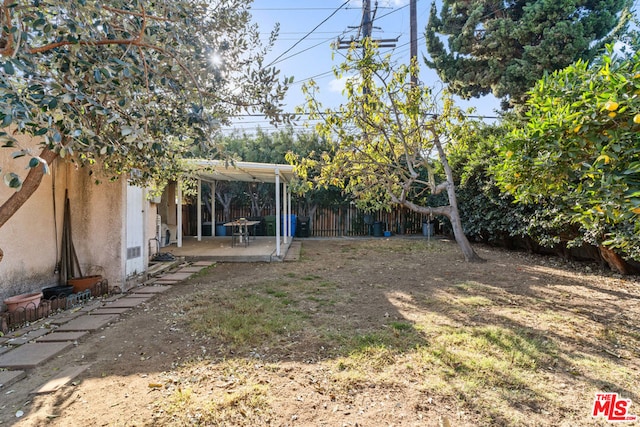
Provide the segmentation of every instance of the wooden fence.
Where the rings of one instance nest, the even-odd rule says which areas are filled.
[[[336,207],[318,208],[309,220],[309,237],[327,237],[360,236],[372,235],[376,231],[389,231],[395,234],[422,234],[423,221],[428,221],[428,217],[403,208],[392,209],[389,213],[385,211],[369,213],[362,211],[351,205],[345,205]],[[232,219],[244,217],[248,218],[252,216],[248,209],[239,206],[231,208],[229,218],[223,218],[221,208],[216,208],[216,224]],[[186,221],[189,225],[189,234],[194,235],[196,230],[195,219],[195,208],[191,206],[186,207],[184,214],[188,217]],[[303,209],[294,206],[291,213],[296,216],[296,224],[308,217]],[[264,210],[262,216],[274,215],[272,211]],[[206,217],[202,220],[211,223]]]

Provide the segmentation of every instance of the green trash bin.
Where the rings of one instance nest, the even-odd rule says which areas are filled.
[[[383,235],[383,231],[384,223],[379,221],[373,223],[373,236],[376,237],[382,237]]]
[[[266,234],[268,236],[276,236],[276,216],[274,215],[267,215],[269,216],[265,216]]]

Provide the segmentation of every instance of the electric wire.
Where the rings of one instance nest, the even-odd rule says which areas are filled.
[[[350,0],[347,0],[337,8],[326,18],[315,27],[309,32],[281,54],[267,66],[267,68],[279,62],[281,58],[289,52],[310,35],[317,29],[331,18],[346,5],[348,4]]]

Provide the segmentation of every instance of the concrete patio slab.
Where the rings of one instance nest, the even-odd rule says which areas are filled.
[[[207,267],[211,265],[215,264],[215,262],[207,261],[197,261],[193,263],[192,266],[198,266]]]
[[[153,294],[145,297],[144,296],[134,297],[129,296],[116,301],[104,306],[106,308],[130,308],[135,307],[153,298]]]
[[[16,382],[26,377],[26,372],[21,370],[16,370],[14,371],[0,371],[0,389],[5,388],[10,386]]]
[[[70,367],[62,371],[57,375],[51,379],[41,387],[31,392],[31,394],[44,394],[51,393],[56,391],[71,381],[76,377],[87,369],[91,365],[87,364],[87,365],[76,366]]]
[[[142,287],[134,288],[131,292],[134,294],[156,294],[165,292],[172,288],[170,287],[172,286],[140,286]]]
[[[44,363],[73,345],[71,342],[56,342],[52,343],[28,343],[14,349],[0,356],[0,368],[17,369],[31,369]]]
[[[63,332],[58,332],[56,331],[37,339],[36,342],[64,342],[71,341],[69,342],[78,341],[90,333],[87,331]]]
[[[59,332],[90,331],[95,331],[102,328],[119,317],[117,315],[86,314],[75,319],[61,326],[56,330]]]

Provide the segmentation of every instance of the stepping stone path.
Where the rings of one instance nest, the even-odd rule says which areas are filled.
[[[117,301],[105,305],[105,309],[109,308],[113,309],[114,308],[132,308],[137,306],[153,298],[153,295],[146,296],[142,296],[138,297],[128,296]]]
[[[87,331],[96,331],[106,326],[118,317],[117,315],[86,314],[74,319],[58,328],[57,331],[62,332]]]
[[[0,371],[0,390],[4,388],[8,387],[14,383],[26,377],[26,372],[21,370],[15,371]]]
[[[88,335],[90,331],[77,331],[73,332],[54,332],[37,339],[36,342],[70,342],[77,341]]]
[[[61,342],[57,343],[29,343],[21,346],[0,356],[0,368],[17,369],[31,369],[49,360],[73,345],[71,342]]]
[[[0,389],[3,389],[19,381],[27,376],[26,370],[45,364],[49,360],[71,347],[90,333],[98,330],[118,319],[119,315],[134,308],[158,295],[171,289],[171,284],[178,283],[214,263],[201,261],[148,281],[146,286],[141,286],[130,290],[128,294],[113,295],[103,299],[98,299],[78,308],[51,316],[46,321],[52,328],[44,328],[16,331],[0,339],[0,369],[9,369],[0,371]],[[31,393],[38,394],[55,392],[87,369],[89,365],[70,366]]]

